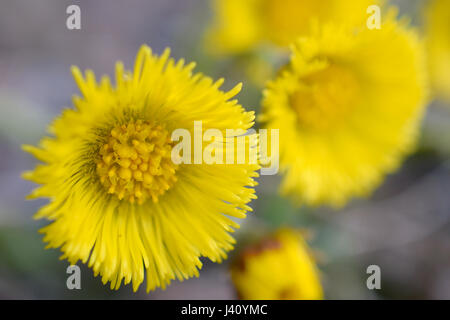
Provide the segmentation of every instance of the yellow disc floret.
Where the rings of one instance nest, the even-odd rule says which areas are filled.
[[[99,150],[99,158],[97,162],[97,173],[100,178],[101,184],[106,188],[108,193],[116,195],[119,200],[125,199],[132,203],[136,202],[141,204],[151,197],[154,203],[158,201],[158,197],[167,191],[176,181],[176,166],[171,160],[172,143],[168,133],[162,126],[153,124],[147,121],[138,120],[117,126],[111,130],[108,140]]]
[[[332,126],[340,124],[347,114],[357,102],[359,89],[357,80],[351,71],[339,66],[331,65],[304,78],[299,88],[290,97],[290,102],[292,107],[296,112],[299,120],[299,124],[305,129],[330,129]]]

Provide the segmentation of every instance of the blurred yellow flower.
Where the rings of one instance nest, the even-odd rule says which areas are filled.
[[[319,1],[303,0],[213,0],[214,18],[206,36],[208,46],[214,53],[235,54],[249,51],[262,44],[269,43],[279,46],[285,47],[295,40],[298,36],[306,35],[310,29],[311,22],[325,23],[332,22],[352,26],[363,27],[368,18],[367,9],[370,5],[381,4],[381,0],[323,0]]]
[[[267,128],[280,128],[280,164],[284,177],[281,188],[283,194],[291,197],[295,202],[313,205],[324,204],[340,206],[346,203],[350,197],[367,195],[382,182],[384,176],[397,168],[407,153],[411,151],[416,140],[426,100],[425,71],[422,46],[415,32],[403,22],[396,22],[390,12],[380,30],[364,29],[357,33],[346,28],[329,25],[314,31],[312,37],[300,38],[294,45],[290,64],[283,68],[276,79],[268,84],[263,101],[263,113],[260,119]]]
[[[167,49],[160,57],[153,55],[149,47],[142,46],[137,56],[133,73],[125,70],[119,61],[116,65],[116,86],[112,86],[106,75],[98,84],[92,71],[88,70],[84,78],[78,68],[72,67],[73,74],[83,96],[74,98],[75,109],[67,109],[53,123],[49,129],[53,136],[41,139],[39,147],[27,146],[23,148],[42,162],[34,171],[25,173],[23,177],[42,185],[31,193],[30,198],[47,197],[51,201],[39,210],[35,217],[48,219],[53,222],[42,229],[49,248],[60,247],[64,258],[74,265],[79,260],[93,268],[95,275],[100,274],[104,283],[111,281],[111,288],[118,289],[124,279],[124,284],[133,283],[133,290],[137,290],[147,273],[147,292],[159,286],[163,288],[175,278],[182,280],[197,275],[202,263],[199,258],[203,256],[220,263],[232,248],[234,240],[229,233],[239,225],[228,217],[244,218],[249,208],[247,203],[256,197],[253,190],[256,165],[183,164],[175,165],[170,158],[172,146],[170,132],[181,127],[193,131],[193,121],[204,120],[205,128],[246,130],[253,125],[254,112],[247,112],[234,100],[228,100],[239,92],[240,85],[226,93],[220,90],[223,79],[216,82],[200,74],[192,74],[194,63],[185,65],[183,59],[175,63]]]
[[[430,70],[430,79],[435,95],[440,98],[450,101],[450,1],[446,0],[431,0],[426,11],[426,26],[428,62]]]
[[[310,254],[306,243],[298,231],[286,228],[278,230],[275,234],[263,240],[257,244],[244,249],[235,263],[231,266],[231,277],[238,293],[240,299],[260,300],[315,300],[323,298],[322,288],[320,283],[318,271]]]

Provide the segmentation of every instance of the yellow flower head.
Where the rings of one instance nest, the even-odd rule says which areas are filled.
[[[450,102],[450,1],[446,0],[431,0],[426,12],[427,51],[428,55],[428,62],[430,70],[430,78],[434,92],[437,96]]]
[[[280,229],[273,235],[263,240],[259,243],[245,249],[231,268],[231,276],[234,284],[241,299],[258,300],[308,300],[323,299],[323,294],[319,278],[318,271],[310,254],[306,243],[298,231],[290,229]]]
[[[271,43],[277,46],[285,47],[295,40],[299,36],[306,35],[309,31],[311,22],[324,23],[332,22],[355,27],[363,27],[368,16],[367,11],[369,6],[378,4],[384,1],[374,0],[322,0],[318,1],[306,0],[213,0],[214,17],[212,25],[207,33],[207,43],[212,50],[221,53],[239,53],[251,50],[257,46],[266,43]]]
[[[283,68],[277,78],[269,83],[264,95],[262,120],[267,128],[280,128],[280,166],[285,175],[281,188],[284,195],[291,196],[294,201],[311,205],[324,204],[340,206],[353,196],[365,196],[379,184],[385,175],[397,168],[404,157],[412,148],[416,139],[424,108],[426,92],[424,74],[423,50],[415,33],[402,22],[397,22],[389,16],[379,30],[364,29],[357,33],[345,28],[339,28],[329,25],[314,31],[312,36],[299,39],[294,46],[290,64]]]
[[[28,146],[23,147],[42,162],[34,171],[25,173],[24,177],[42,185],[30,194],[30,198],[47,197],[51,201],[37,212],[36,218],[47,218],[53,222],[41,230],[50,248],[60,247],[64,257],[73,265],[79,260],[93,268],[95,275],[100,274],[104,283],[111,281],[111,288],[119,289],[123,278],[126,285],[132,281],[135,291],[143,281],[146,272],[148,291],[160,286],[164,288],[174,278],[181,280],[198,275],[202,256],[220,263],[226,256],[226,251],[231,250],[234,240],[229,233],[239,226],[228,217],[244,218],[247,211],[252,209],[246,205],[253,197],[257,165],[243,164],[230,165],[212,164],[175,164],[171,159],[172,146],[171,132],[182,127],[193,132],[193,121],[203,121],[203,128],[246,130],[253,125],[254,112],[247,112],[234,100],[228,100],[239,92],[240,85],[226,93],[218,89],[224,80],[214,81],[200,74],[192,74],[194,63],[185,65],[183,59],[175,63],[167,50],[159,57],[152,54],[149,47],[142,46],[137,56],[133,72],[126,71],[119,61],[116,66],[116,85],[112,86],[106,75],[98,84],[92,71],[87,70],[84,78],[78,68],[73,67],[72,71],[83,97],[74,97],[75,109],[67,109],[50,126],[51,137],[44,137],[38,147]]]

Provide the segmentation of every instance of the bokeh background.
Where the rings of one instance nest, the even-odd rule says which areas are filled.
[[[172,56],[198,62],[196,69],[215,78],[226,77],[225,89],[244,81],[244,88],[238,98],[247,109],[258,110],[261,96],[260,89],[245,78],[244,68],[231,59],[220,59],[209,55],[203,50],[202,37],[211,15],[210,1],[206,0],[134,0],[122,1],[100,0],[93,1],[63,0],[0,0],[0,299],[52,299],[235,299],[236,295],[229,279],[228,261],[220,265],[206,261],[200,277],[181,282],[176,281],[164,291],[159,289],[146,295],[144,285],[135,295],[130,286],[122,286],[119,291],[111,291],[86,267],[80,264],[82,273],[82,289],[69,291],[66,287],[68,262],[59,260],[60,251],[46,249],[38,230],[47,222],[33,220],[32,215],[46,200],[25,201],[24,197],[34,186],[20,178],[21,173],[36,165],[31,156],[21,151],[21,143],[35,144],[45,132],[47,124],[66,107],[71,107],[71,97],[78,92],[69,70],[71,65],[77,65],[82,69],[91,68],[98,74],[113,74],[115,60],[120,59],[130,68],[140,44],[147,43],[158,54],[166,47],[172,47]],[[435,100],[427,112],[418,149],[396,174],[390,175],[370,199],[354,201],[342,210],[295,208],[286,200],[277,195],[278,177],[266,176],[261,178],[257,191],[259,199],[253,202],[254,211],[236,233],[239,244],[259,233],[287,224],[309,230],[313,236],[310,241],[321,271],[326,298],[333,299],[450,299],[450,106]],[[411,15],[413,23],[420,28],[422,23],[421,13],[426,0],[391,1],[398,5],[401,13]],[[369,291],[366,286],[366,267],[372,264],[381,266],[382,290]],[[66,7],[75,3],[81,7],[82,30],[67,30],[66,25]]]

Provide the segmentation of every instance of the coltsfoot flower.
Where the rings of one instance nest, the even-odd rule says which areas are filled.
[[[214,18],[211,26],[207,33],[207,43],[211,50],[219,53],[230,54],[244,53],[264,44],[272,44],[279,47],[286,47],[298,37],[308,34],[312,21],[321,24],[331,22],[338,24],[344,24],[354,27],[364,27],[368,17],[367,8],[371,5],[377,5],[384,1],[372,0],[323,0],[319,1],[303,0],[213,0]]]
[[[438,98],[442,98],[450,102],[450,1],[446,0],[431,0],[426,12],[426,32],[428,60],[430,71],[430,79],[434,93]]]
[[[325,204],[336,206],[344,205],[351,197],[367,195],[382,182],[384,176],[394,171],[401,163],[404,157],[414,148],[426,102],[426,79],[422,45],[414,31],[408,28],[405,21],[397,22],[394,17],[395,13],[391,12],[379,30],[364,29],[356,33],[344,27],[327,26],[316,29],[310,37],[300,38],[292,47],[291,63],[281,70],[278,77],[269,83],[264,94],[261,120],[267,128],[280,128],[280,166],[284,176],[281,188],[282,194],[289,196],[296,202],[311,205]]]
[[[258,243],[243,250],[231,268],[231,277],[240,298],[252,300],[315,300],[324,298],[319,277],[319,273],[314,261],[311,256],[307,245],[300,232],[292,229],[279,229],[275,234],[264,239]]]
[[[37,212],[35,218],[46,218],[53,221],[41,230],[50,249],[60,247],[64,258],[74,265],[79,260],[93,268],[95,275],[101,275],[103,283],[110,281],[112,288],[118,289],[124,279],[124,284],[133,283],[133,290],[137,290],[146,275],[148,291],[158,287],[165,287],[173,278],[181,280],[198,275],[202,256],[219,263],[233,247],[234,240],[229,233],[239,226],[229,217],[244,218],[250,208],[247,203],[253,198],[257,165],[245,164],[175,164],[171,158],[172,147],[171,132],[182,127],[193,132],[193,121],[203,121],[203,128],[246,130],[253,126],[254,112],[247,112],[232,98],[240,91],[240,85],[226,93],[219,89],[224,80],[214,81],[200,74],[192,74],[194,63],[185,65],[183,60],[175,62],[166,50],[161,56],[153,55],[149,47],[142,46],[137,56],[133,72],[126,71],[119,61],[116,66],[116,85],[112,86],[107,76],[97,83],[93,71],[87,70],[84,78],[78,67],[71,70],[83,96],[74,98],[75,109],[67,109],[50,126],[51,137],[44,137],[38,147],[28,146],[23,147],[42,162],[34,171],[25,173],[23,177],[42,185],[31,193],[30,198],[45,197],[51,201]]]

